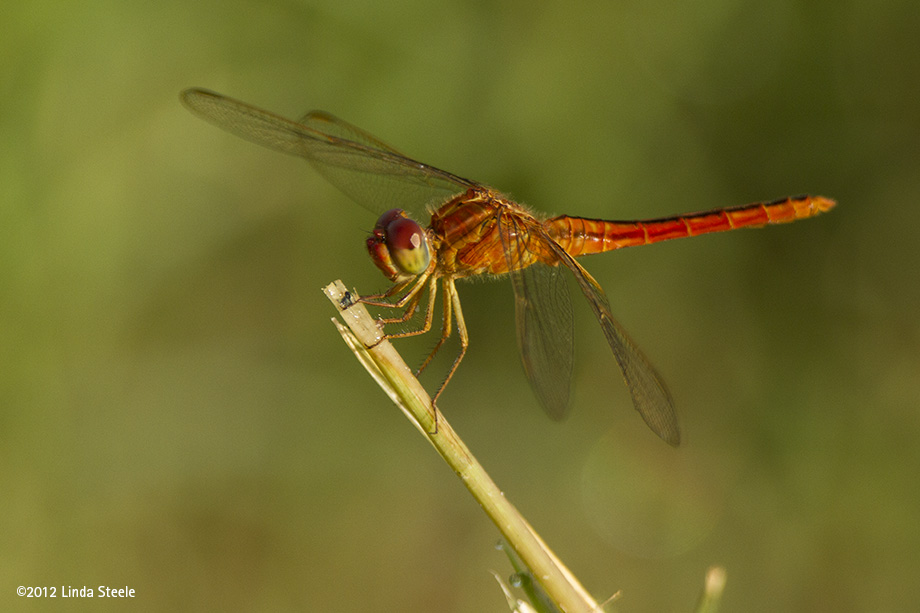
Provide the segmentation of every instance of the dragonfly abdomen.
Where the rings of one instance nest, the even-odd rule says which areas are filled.
[[[783,223],[816,215],[835,206],[835,201],[819,196],[803,195],[766,203],[762,202],[672,217],[638,221],[609,221],[566,216],[555,217],[545,222],[546,231],[573,256],[601,253],[625,247],[649,244],[672,239],[725,231],[746,227],[759,227],[770,224]]]

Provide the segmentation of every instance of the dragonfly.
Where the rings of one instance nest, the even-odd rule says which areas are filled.
[[[517,342],[525,374],[540,404],[551,418],[562,419],[569,408],[574,359],[574,320],[567,275],[571,276],[591,307],[624,378],[636,410],[653,432],[673,447],[680,443],[680,431],[673,398],[658,372],[611,313],[610,302],[601,286],[575,257],[696,235],[795,221],[825,212],[836,206],[834,199],[804,195],[649,220],[611,221],[564,215],[551,217],[535,213],[495,189],[407,157],[369,133],[326,112],[312,110],[297,122],[208,90],[193,88],[181,93],[182,102],[194,114],[231,133],[271,149],[306,159],[325,179],[362,206],[380,216],[365,244],[372,260],[392,284],[386,292],[359,297],[362,303],[396,309],[397,316],[380,319],[383,325],[410,321],[424,302],[424,320],[416,329],[384,335],[390,339],[426,333],[432,328],[439,284],[442,294],[441,337],[418,371],[425,369],[456,328],[460,347],[444,379],[432,398],[433,407],[458,368],[470,343],[455,281],[480,276],[510,278],[514,299]],[[427,219],[427,228],[418,222]]]

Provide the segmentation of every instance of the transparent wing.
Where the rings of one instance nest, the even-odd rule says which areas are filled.
[[[650,428],[661,438],[672,446],[680,445],[680,432],[672,398],[662,379],[641,351],[611,314],[608,300],[602,289],[584,268],[556,242],[547,237],[546,242],[563,264],[571,271],[593,310],[623,374],[636,409]]]
[[[303,126],[320,133],[343,140],[351,141],[369,148],[381,150],[405,158],[406,156],[364,130],[325,111],[315,110],[309,112],[301,118],[300,122]]]
[[[560,267],[538,263],[522,269],[519,264],[528,252],[541,253],[546,251],[540,232],[528,227],[523,227],[520,218],[509,214],[500,225],[500,233],[505,255],[508,261],[515,302],[516,333],[523,366],[529,382],[545,412],[556,421],[564,418],[568,412],[574,356],[574,325],[571,301],[566,281]]]
[[[227,131],[263,146],[308,160],[327,180],[359,204],[378,214],[392,208],[400,208],[415,214],[418,219],[425,219],[426,208],[436,205],[476,184],[470,181],[406,157],[366,132],[325,112],[312,112],[305,116],[302,123],[295,122],[239,101],[203,89],[190,89],[182,92],[182,101],[193,113]]]

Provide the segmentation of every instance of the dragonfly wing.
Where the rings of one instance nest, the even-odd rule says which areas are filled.
[[[572,307],[566,280],[559,267],[538,263],[522,269],[516,263],[521,261],[524,253],[537,245],[530,244],[539,239],[537,233],[518,226],[519,219],[509,215],[507,225],[503,224],[501,234],[505,257],[508,261],[515,302],[515,312],[517,339],[523,366],[531,386],[545,411],[552,419],[559,420],[566,416],[569,404],[574,352],[574,327]]]
[[[298,123],[239,101],[202,89],[190,89],[182,93],[183,103],[198,116],[236,135],[266,147],[308,160],[323,176],[344,193],[369,210],[379,213],[392,208],[400,208],[418,214],[425,213],[427,207],[435,205],[473,186],[473,182],[408,158],[369,134],[324,112],[313,112],[304,117],[305,123]]]
[[[364,130],[325,111],[315,110],[309,112],[302,117],[300,123],[304,126],[315,131],[344,140],[351,141],[372,148],[398,155],[402,157],[406,156],[381,140]]]
[[[671,395],[659,374],[624,329],[611,315],[608,299],[600,286],[580,264],[558,244],[549,240],[550,247],[563,263],[571,270],[594,312],[623,374],[636,409],[650,428],[661,438],[672,446],[679,446],[680,434],[678,422]]]

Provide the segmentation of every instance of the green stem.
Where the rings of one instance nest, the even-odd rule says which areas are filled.
[[[598,612],[598,605],[503,494],[452,428],[440,410],[436,418],[429,396],[394,348],[384,337],[377,323],[370,315],[363,304],[351,304],[344,284],[337,281],[324,288],[324,292],[339,311],[348,328],[334,320],[345,341],[372,376],[461,479],[473,496],[496,525],[508,543],[559,608],[567,613]]]

